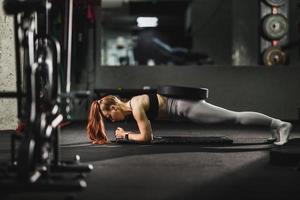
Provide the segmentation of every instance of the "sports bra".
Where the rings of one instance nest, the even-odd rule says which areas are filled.
[[[155,120],[158,115],[159,108],[159,104],[158,99],[156,94],[147,94],[149,97],[149,107],[148,111],[146,111],[147,118],[150,120]]]
[[[158,115],[159,107],[158,99],[156,94],[147,94],[149,98],[149,107],[145,114],[146,114],[148,119],[150,120],[154,120]],[[129,102],[131,108],[132,108],[131,105],[131,99]]]

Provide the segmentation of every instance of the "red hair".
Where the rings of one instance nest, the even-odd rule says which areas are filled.
[[[98,101],[93,101],[90,107],[87,126],[87,134],[89,138],[93,144],[104,144],[108,143],[108,140],[104,124],[103,115],[100,106],[102,106],[102,110],[109,110],[111,105],[117,105],[118,100],[120,100],[115,96],[109,95],[104,97]]]
[[[104,144],[108,143],[108,139],[107,137],[103,119],[100,108],[100,103],[97,102],[99,101],[93,101],[90,107],[90,109],[88,117],[87,130],[87,134],[90,140],[93,144]]]

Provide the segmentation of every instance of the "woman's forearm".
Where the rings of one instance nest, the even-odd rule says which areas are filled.
[[[128,139],[132,141],[145,142],[149,142],[152,140],[152,136],[151,132],[150,134],[144,134],[132,132],[127,132],[128,136]]]

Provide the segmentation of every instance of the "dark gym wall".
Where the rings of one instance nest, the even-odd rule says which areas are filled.
[[[300,43],[299,45],[300,39],[300,0],[288,0],[290,1],[289,12],[289,37],[291,44],[292,42],[292,46],[289,50],[289,60],[291,65],[299,65],[300,67]],[[298,41],[298,44],[295,42]]]
[[[221,65],[223,66],[157,66],[151,67],[147,66],[99,67],[97,69],[96,88],[130,88],[134,89],[141,88],[145,86],[150,86],[154,87],[167,84],[176,85],[198,87],[206,87],[210,88],[209,101],[220,106],[239,111],[252,110],[257,111],[283,119],[294,120],[298,120],[298,110],[300,107],[300,93],[298,92],[300,87],[300,81],[299,76],[300,72],[300,68],[296,66],[277,66],[272,68],[264,67],[255,67],[251,66],[237,67]]]
[[[202,0],[200,1],[194,0],[191,5],[192,36],[193,38],[193,50],[196,51],[205,52],[214,59],[215,64],[231,64],[231,51],[232,37],[231,39],[232,32],[231,28],[232,24],[231,19],[231,14],[232,0]]]
[[[259,5],[258,1],[225,0],[205,0],[201,1],[193,1],[192,5],[192,17],[193,25],[192,29],[193,41],[193,47],[195,51],[205,51],[212,57],[216,64],[231,64],[240,66],[243,65],[254,65],[258,64],[258,44],[259,10]]]
[[[259,31],[259,1],[253,1],[249,0],[245,1],[237,0],[232,0],[232,60],[232,64],[236,66],[249,65],[257,65],[258,63],[259,42],[258,41],[259,35],[258,37]]]

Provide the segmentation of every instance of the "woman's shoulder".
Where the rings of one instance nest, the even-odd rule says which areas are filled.
[[[138,107],[144,107],[144,108],[149,106],[149,98],[147,94],[141,94],[143,95],[138,95],[131,98],[131,104]]]

